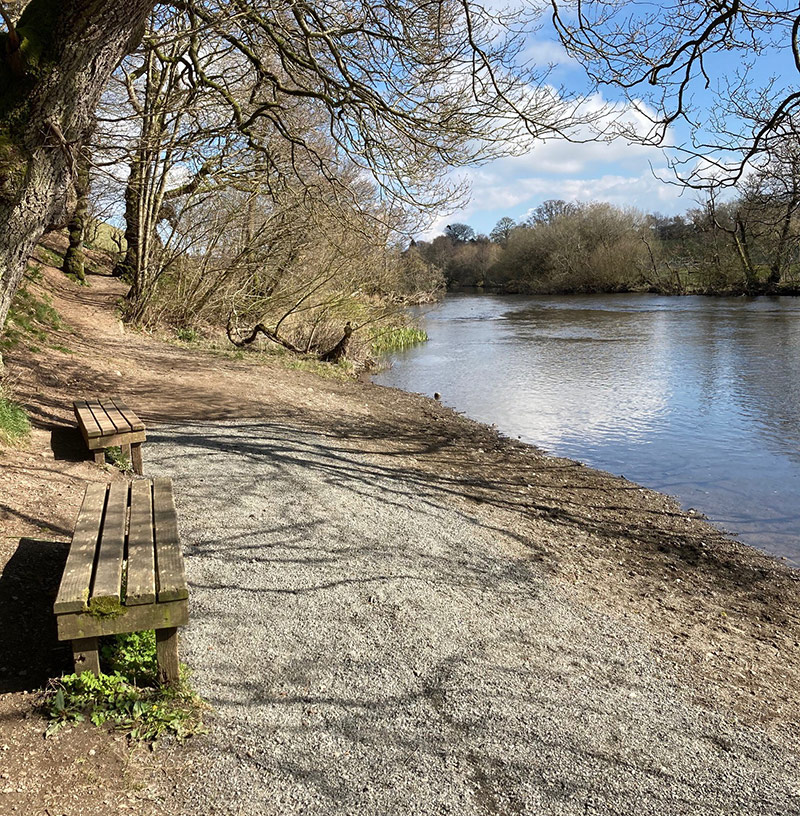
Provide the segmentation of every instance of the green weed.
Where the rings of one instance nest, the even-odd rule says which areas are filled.
[[[178,340],[189,343],[197,342],[200,338],[200,336],[196,329],[183,327],[176,329],[175,333]]]
[[[123,472],[132,472],[132,464],[129,456],[123,452],[121,447],[117,446],[112,446],[105,449],[106,458],[116,467]]]
[[[45,695],[45,711],[50,720],[46,734],[53,735],[65,726],[88,721],[98,726],[109,725],[128,734],[132,739],[153,741],[166,734],[171,734],[181,739],[203,731],[202,714],[205,704],[187,685],[185,674],[177,688],[157,687],[157,671],[155,633],[150,631],[119,635],[104,639],[101,648],[101,658],[109,673],[96,676],[90,672],[67,675],[53,682]]]
[[[101,657],[112,674],[118,674],[127,678],[136,685],[153,686],[157,683],[157,665],[155,631],[149,630],[140,632],[122,634],[103,639],[101,646]]]

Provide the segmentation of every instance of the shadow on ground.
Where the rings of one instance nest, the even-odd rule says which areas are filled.
[[[55,426],[50,428],[51,437],[50,444],[55,460],[68,461],[86,461],[89,457],[89,453],[82,436],[76,427]]]
[[[66,559],[68,543],[22,537],[17,548],[0,575],[0,609],[4,610],[0,629],[0,693],[37,689],[43,687],[51,677],[58,676],[69,669],[69,646],[58,641],[53,605]]]

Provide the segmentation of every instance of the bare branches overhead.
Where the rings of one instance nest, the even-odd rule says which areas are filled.
[[[625,127],[618,128],[627,137],[653,144],[667,144],[679,148],[675,169],[684,180],[695,185],[736,183],[751,160],[793,131],[800,102],[800,9],[795,2],[744,2],[737,0],[714,2],[675,0],[663,3],[594,0],[574,3],[552,0],[554,25],[569,53],[580,61],[598,86],[610,85],[621,89],[653,125],[645,134]]]

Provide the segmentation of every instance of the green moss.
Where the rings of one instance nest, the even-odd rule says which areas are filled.
[[[114,619],[124,615],[126,611],[117,598],[92,598],[89,604],[89,613],[94,617],[104,619]]]

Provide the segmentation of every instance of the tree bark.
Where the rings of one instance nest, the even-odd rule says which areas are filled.
[[[62,270],[69,275],[73,275],[81,282],[85,281],[85,261],[83,249],[87,223],[89,187],[90,183],[88,158],[83,154],[79,160],[75,182],[75,190],[77,201],[74,211],[68,225],[69,244],[63,260]]]
[[[30,0],[16,26],[25,60],[22,77],[8,59],[5,33],[0,40],[0,89],[0,327],[4,324],[12,300],[21,280],[30,254],[46,228],[63,221],[73,207],[77,157],[91,129],[94,113],[101,93],[113,69],[141,35],[147,15],[155,5],[155,0]]]
[[[129,176],[125,190],[125,232],[126,250],[124,258],[116,265],[113,274],[118,277],[126,277],[130,283],[134,282],[139,265],[140,241],[140,221],[139,216],[141,184],[141,162],[137,151],[130,161]]]

